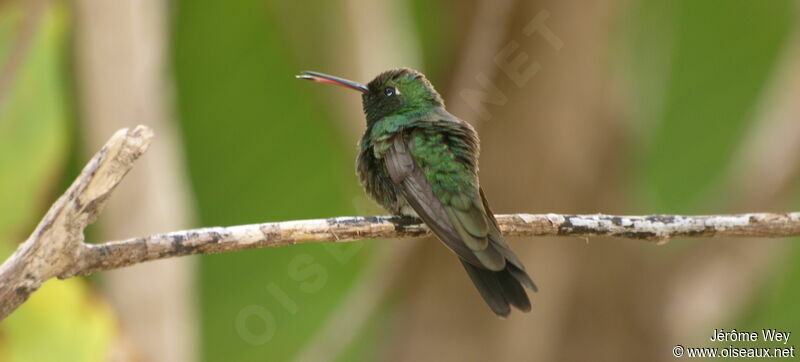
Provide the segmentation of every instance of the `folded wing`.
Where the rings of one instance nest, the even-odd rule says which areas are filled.
[[[457,187],[450,187],[451,192],[447,192],[447,186],[464,178],[449,177],[447,168],[432,168],[425,159],[415,158],[409,146],[413,133],[395,135],[391,140],[383,157],[387,171],[406,201],[437,236],[441,240],[460,257],[463,265],[482,297],[496,314],[504,316],[510,312],[509,303],[524,311],[530,310],[530,302],[522,286],[537,289],[518,259],[509,248],[502,236],[474,175],[475,179]],[[452,192],[453,189],[469,191],[467,187],[474,187],[473,192]],[[461,171],[457,167],[454,172]]]

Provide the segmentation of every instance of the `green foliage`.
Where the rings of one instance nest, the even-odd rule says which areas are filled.
[[[290,45],[280,36],[281,28],[267,16],[267,4],[260,0],[221,3],[213,1],[183,1],[178,3],[174,32],[174,67],[177,79],[178,109],[182,121],[189,166],[202,225],[224,225],[333,216],[355,212],[351,201],[359,192],[353,169],[354,146],[341,142],[332,110],[313,104],[307,92],[309,84],[295,80],[294,75],[308,65],[292,63]],[[209,361],[231,360],[242,361],[287,360],[303,347],[348,290],[369,252],[359,244],[341,246],[307,245],[203,257],[201,264],[200,302],[203,355]]]
[[[353,172],[354,142],[344,139],[339,124],[334,102],[322,102],[310,96],[328,92],[293,79],[298,70],[313,69],[333,72],[349,49],[339,40],[352,30],[342,23],[342,3],[319,0],[308,2],[183,0],[174,4],[173,65],[177,79],[177,105],[201,225],[227,225],[361,213],[352,202],[363,197]],[[731,157],[744,137],[764,88],[781,53],[796,10],[789,0],[759,2],[744,0],[663,1],[645,0],[637,2],[625,30],[636,106],[634,125],[644,125],[636,155],[632,186],[645,196],[646,210],[687,213],[718,212],[714,200]],[[209,361],[291,360],[336,309],[370,255],[370,248],[357,243],[345,245],[307,245],[202,257],[199,287],[202,356]],[[0,100],[0,206],[0,255],[5,256],[29,233],[59,190],[62,171],[74,136],[69,129],[65,68],[66,11],[59,6],[49,8],[6,98]],[[113,314],[82,278],[66,281],[51,281],[0,326],[0,361],[105,360],[118,335]],[[448,2],[409,1],[427,74],[436,85],[452,64],[468,21],[461,21]],[[800,247],[793,247],[784,267],[776,268],[775,276],[744,320],[751,329],[769,328],[800,329],[796,306],[800,299],[796,286],[800,281]],[[342,356],[330,356],[339,360],[371,360],[387,330],[393,306],[390,300],[372,319]],[[0,4],[0,62],[8,58],[21,16],[17,2]]]
[[[60,186],[60,172],[68,145],[64,87],[64,63],[66,13],[59,2],[48,7],[21,62],[5,99],[0,100],[0,178],[0,248],[0,257],[5,259],[33,228],[52,200],[55,189]],[[109,308],[102,300],[92,294],[85,280],[77,278],[66,281],[51,280],[0,325],[0,361],[103,361],[108,359],[110,347],[117,339],[115,321]],[[2,8],[3,15],[0,19],[0,60],[4,61],[8,59],[19,29],[18,24],[22,18],[18,3],[10,3]]]
[[[796,4],[789,1],[771,1],[765,2],[712,0],[706,1],[682,0],[677,2],[641,1],[632,16],[632,60],[637,98],[636,123],[645,123],[644,152],[639,155],[637,186],[650,200],[647,209],[667,213],[697,213],[718,212],[718,206],[711,202],[721,196],[717,191],[722,186],[730,160],[747,136],[748,127],[756,120],[753,113],[787,43],[787,35],[796,17]],[[750,331],[772,328],[788,331],[800,330],[800,315],[797,311],[800,295],[796,286],[800,283],[800,248],[793,246],[783,262],[777,262],[768,283],[761,287],[756,302],[740,321],[722,327]],[[751,345],[733,343],[737,348]],[[761,346],[776,347],[774,343]]]
[[[109,306],[100,298],[92,294],[87,282],[79,277],[67,280],[50,280],[22,306],[4,321],[1,329],[3,336],[0,340],[0,360],[26,362],[72,361],[83,362],[108,360],[111,351],[110,347],[118,340],[115,319]]]
[[[61,164],[65,156],[63,152],[68,141],[65,137],[65,116],[62,93],[63,72],[62,61],[64,26],[64,14],[51,12],[42,22],[27,52],[15,72],[14,80],[4,98],[0,100],[0,176],[0,205],[7,205],[0,209],[0,243],[15,243],[27,236],[40,215],[49,195],[45,193],[56,185]],[[0,59],[5,60],[10,57],[22,15],[18,8],[10,4],[3,9],[4,15],[0,19]]]
[[[300,3],[248,0],[221,3],[203,0],[177,2],[173,33],[174,67],[177,79],[178,111],[182,124],[190,172],[202,225],[221,225],[330,216],[356,213],[353,199],[364,200],[354,172],[355,140],[342,140],[340,125],[348,121],[336,119],[337,104],[309,96],[324,91],[292,78],[299,70],[314,69],[332,73],[350,49],[345,43],[350,29],[342,3],[318,0]],[[200,290],[203,356],[207,360],[286,360],[297,353],[337,306],[371,252],[360,243],[351,245],[307,245],[202,258]],[[422,28],[418,33],[426,44],[426,61],[443,69],[456,45],[444,41],[456,32],[441,29],[449,19],[443,5],[417,1],[412,10]],[[355,345],[347,355],[365,355]],[[357,94],[351,105],[358,107]]]
[[[647,125],[645,150],[640,155],[640,186],[654,202],[649,209],[665,213],[680,212],[712,212],[716,206],[707,202],[712,199],[731,158],[740,144],[755,107],[784,45],[792,14],[792,7],[789,1],[754,2],[745,0],[728,1],[724,0],[703,1],[683,0],[675,2],[643,1],[635,17],[639,19],[633,31],[635,48],[648,51],[634,54],[634,64],[643,64],[635,68],[636,89],[643,90],[635,101],[650,109],[640,109],[639,115],[646,118],[637,120]]]

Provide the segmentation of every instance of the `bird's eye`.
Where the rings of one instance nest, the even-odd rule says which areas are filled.
[[[392,96],[396,94],[396,89],[392,87],[388,87],[384,89],[384,95],[388,97]]]

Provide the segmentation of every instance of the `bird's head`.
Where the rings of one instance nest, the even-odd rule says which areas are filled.
[[[296,77],[324,83],[339,85],[362,92],[363,107],[368,123],[372,123],[386,116],[418,111],[437,106],[443,106],[443,100],[422,73],[409,68],[399,68],[386,71],[377,76],[365,86],[359,83],[321,73],[307,71]]]

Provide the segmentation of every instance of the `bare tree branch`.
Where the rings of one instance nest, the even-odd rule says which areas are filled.
[[[81,269],[81,259],[91,247],[83,242],[83,230],[96,219],[111,192],[131,168],[134,162],[147,148],[153,135],[149,128],[139,126],[132,130],[124,129],[116,132],[101,150],[96,154],[69,188],[53,205],[31,235],[0,267],[0,319],[3,319],[21,304],[47,280],[53,277],[66,277]]]
[[[428,228],[415,218],[391,216],[378,216],[364,217],[356,216],[266,223],[226,227],[213,227],[180,231],[94,245],[88,245],[80,256],[81,266],[73,269],[70,276],[112,269],[152,260],[195,254],[209,254],[259,248],[285,246],[308,242],[342,242],[371,239],[423,237],[429,234]],[[800,235],[800,212],[783,214],[759,213],[728,215],[689,216],[673,215],[620,216],[597,214],[585,215],[537,214],[519,214],[497,215],[497,219],[504,236],[608,236],[646,240],[661,244],[674,237],[784,237]]]
[[[341,242],[369,239],[422,237],[429,234],[428,228],[417,219],[393,216],[345,217],[265,223],[225,227],[213,227],[180,231],[100,244],[83,243],[83,229],[94,221],[111,192],[149,145],[153,133],[143,125],[131,130],[119,130],[94,157],[64,195],[56,202],[30,237],[0,268],[0,318],[4,318],[21,304],[47,280],[53,277],[64,278],[118,268],[148,261],[194,254],[209,254],[257,248],[284,246],[307,242]],[[674,237],[787,237],[800,235],[800,211],[781,214],[763,213],[693,216],[668,215],[628,216],[603,215],[522,214],[496,215],[504,236],[609,236],[644,240],[661,244]]]

